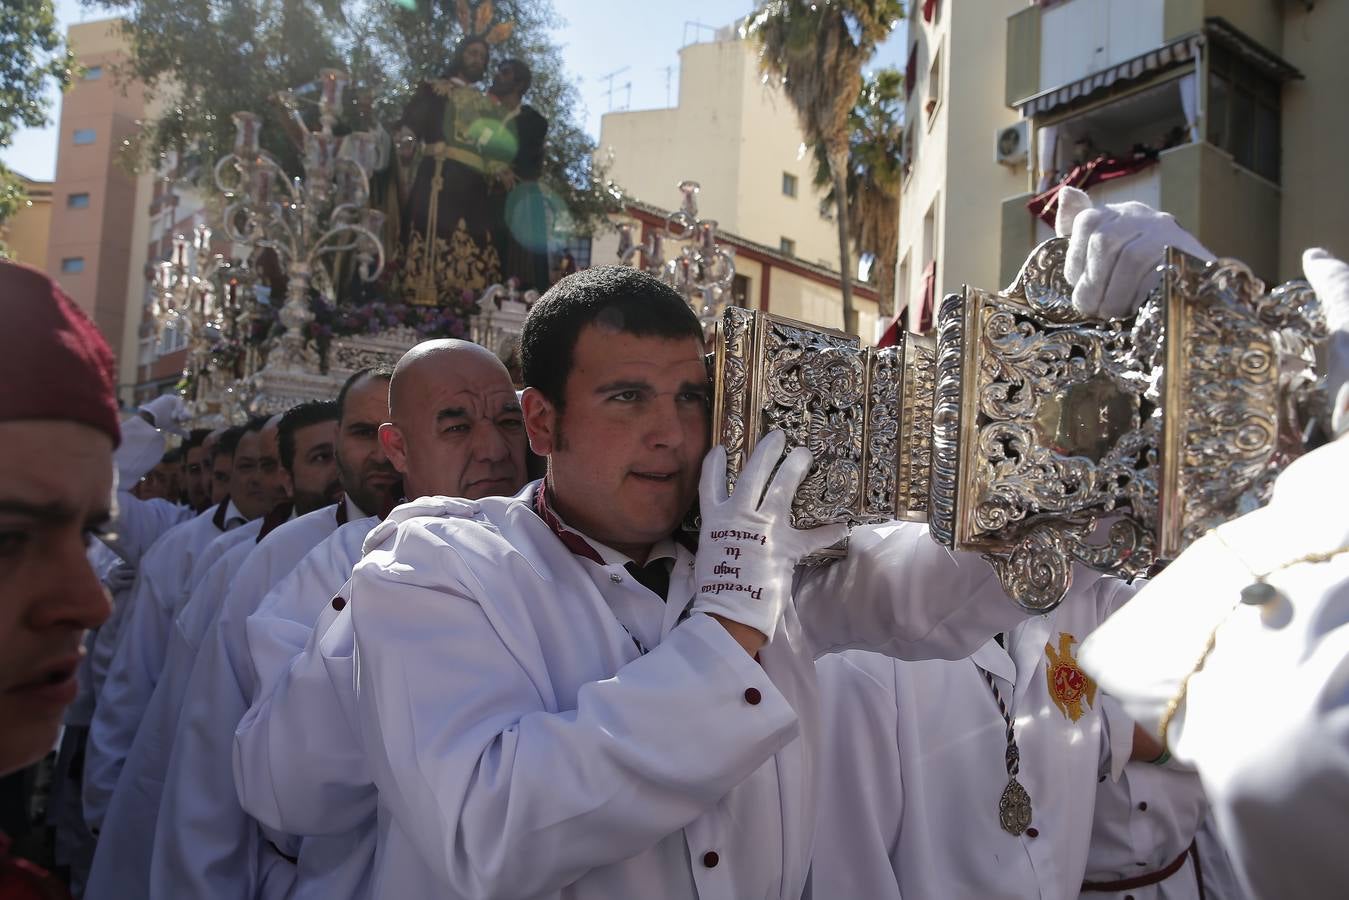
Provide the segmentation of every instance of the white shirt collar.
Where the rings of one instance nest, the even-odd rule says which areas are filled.
[[[349,495],[345,495],[342,502],[345,504],[347,513],[347,521],[352,522],[369,517],[373,514],[364,511],[356,505]]]
[[[570,526],[553,509],[553,514],[562,528],[581,537],[597,552],[607,566],[624,566],[635,562],[632,558]],[[664,559],[675,560],[677,552],[677,546],[671,537],[666,537],[653,545],[647,559],[647,563]]]

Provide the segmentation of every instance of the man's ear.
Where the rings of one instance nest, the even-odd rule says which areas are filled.
[[[521,398],[522,412],[531,450],[538,456],[547,457],[556,450],[558,417],[555,406],[537,389],[531,387],[524,390]]]
[[[407,471],[407,454],[405,440],[397,424],[387,422],[380,425],[377,435],[380,446],[385,455],[396,470],[400,473],[405,475]]]

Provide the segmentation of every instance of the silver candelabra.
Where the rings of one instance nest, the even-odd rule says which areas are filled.
[[[236,135],[233,152],[218,160],[214,170],[215,182],[228,201],[223,216],[225,233],[232,240],[253,250],[269,249],[276,253],[288,276],[287,295],[278,315],[284,331],[268,355],[268,369],[317,372],[318,362],[315,352],[305,344],[304,328],[314,318],[308,304],[311,287],[331,302],[335,299],[338,266],[345,253],[355,264],[355,275],[368,283],[378,278],[385,263],[380,235],[384,214],[368,208],[369,178],[378,157],[376,134],[365,130],[340,137],[333,134],[348,76],[338,70],[326,69],[320,74],[319,129],[309,129],[299,112],[297,96],[289,90],[278,98],[295,123],[302,153],[303,177],[289,178],[277,160],[259,147],[260,118],[251,112],[234,113]]]
[[[622,264],[631,265],[637,254],[641,254],[641,268],[673,287],[683,295],[709,334],[727,304],[735,274],[733,251],[718,244],[716,239],[717,221],[699,218],[697,201],[700,185],[693,181],[682,181],[678,187],[683,196],[680,210],[668,216],[662,231],[652,230],[641,245],[634,242],[631,222],[620,225],[618,256]],[[667,261],[664,248],[666,240],[683,244],[677,255]]]

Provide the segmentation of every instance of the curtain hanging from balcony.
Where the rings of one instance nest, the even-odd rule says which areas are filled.
[[[1037,130],[1037,142],[1036,165],[1040,175],[1037,185],[1037,191],[1044,191],[1052,184],[1057,176],[1057,141],[1059,129],[1058,125],[1044,125]]]
[[[1197,61],[1204,37],[1196,34],[1178,39],[1168,44],[1075,81],[1037,94],[1018,104],[1018,109],[1025,118],[1040,115],[1070,103],[1090,96],[1119,82],[1133,80],[1149,74],[1173,68],[1192,61]]]
[[[1155,155],[1142,155],[1122,159],[1104,154],[1074,168],[1058,183],[1041,192],[1026,203],[1031,213],[1053,228],[1058,210],[1058,196],[1062,187],[1071,186],[1085,191],[1094,185],[1132,175],[1156,164],[1158,160]]]
[[[1191,142],[1200,140],[1199,125],[1199,88],[1198,77],[1194,71],[1183,76],[1177,81],[1183,110],[1186,120]]]

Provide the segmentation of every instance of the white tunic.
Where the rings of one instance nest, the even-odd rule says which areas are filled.
[[[795,599],[757,664],[716,621],[700,613],[681,621],[683,599],[692,596],[693,556],[680,548],[666,604],[617,567],[574,556],[533,512],[526,497],[460,501],[459,517],[413,518],[380,535],[350,584],[362,749],[378,790],[378,845],[372,892],[379,897],[585,897],[698,898],[800,897],[806,883],[813,833],[819,728],[813,657],[836,647],[864,646],[917,656],[961,657],[1023,617],[1004,597],[988,565],[976,557],[947,554],[919,526],[900,524],[856,530],[846,562],[800,576]],[[660,644],[641,656],[618,611],[640,604],[657,608],[663,620]]]
[[[1208,809],[1197,775],[1141,762],[1129,762],[1117,780],[1107,778],[1098,786],[1085,879],[1098,883],[1112,883],[1163,870],[1184,853],[1187,859],[1175,873],[1157,884],[1114,891],[1095,891],[1083,894],[1083,900],[1201,900],[1193,858],[1188,853]],[[1206,886],[1217,870],[1227,866],[1220,853],[1215,859],[1200,853],[1200,862]],[[1207,890],[1202,900],[1216,900]]]
[[[218,509],[214,507],[167,532],[146,555],[138,573],[114,655],[99,696],[91,726],[86,758],[84,790],[85,815],[92,831],[98,831],[164,661],[170,628],[188,577],[199,553],[223,532],[214,519]],[[244,523],[231,502],[224,515],[225,531]]]
[[[1153,730],[1217,626],[1215,650],[1189,684],[1188,698],[1168,734],[1174,755],[1198,767],[1218,829],[1252,896],[1288,899],[1341,896],[1349,882],[1349,854],[1344,852],[1344,835],[1349,833],[1349,552],[1325,562],[1280,567],[1307,554],[1332,551],[1349,544],[1349,441],[1342,438],[1293,463],[1279,478],[1270,505],[1221,527],[1222,540],[1210,535],[1196,542],[1086,644],[1082,659],[1140,722]],[[1240,593],[1259,574],[1278,569],[1267,580],[1286,597],[1265,609],[1237,604]]]
[[[236,545],[221,557],[197,586],[192,599],[170,629],[165,662],[131,746],[106,813],[87,895],[90,900],[128,896],[148,897],[150,865],[157,818],[176,722],[198,647],[186,638],[184,620],[189,612],[213,599],[235,579],[256,544],[246,542]]]
[[[192,623],[197,597],[178,619],[183,626],[184,642],[200,649],[185,685],[170,758],[164,760],[167,776],[155,832],[150,896],[169,898],[186,895],[211,897],[273,895],[266,883],[288,886],[293,874],[282,858],[259,841],[257,828],[240,809],[232,777],[232,740],[235,727],[246,709],[252,681],[245,645],[243,622],[270,592],[313,591],[312,571],[338,528],[337,506],[329,506],[293,520],[266,537],[248,557],[243,573],[215,607],[216,617],[201,628]]]
[[[1080,640],[1133,591],[1128,585],[1078,567],[1068,597],[1053,613],[1024,620],[1007,634],[1007,649],[990,639],[967,660],[900,662],[876,654],[849,652],[818,661],[826,749],[822,768],[813,879],[815,897],[902,898],[906,900],[984,900],[1077,897],[1086,869],[1093,800],[1099,778],[1123,767],[1132,749],[1133,726],[1091,685],[1075,681],[1070,668]],[[999,825],[999,800],[1008,783],[1006,726],[982,670],[989,671],[1014,719],[1020,758],[1019,779],[1032,799],[1032,825],[1020,836],[1009,835]],[[1046,672],[1068,666],[1055,674],[1072,688],[1055,687]]]
[[[239,804],[273,833],[305,836],[298,850],[294,898],[326,898],[365,895],[373,851],[374,829],[351,826],[374,817],[373,789],[368,774],[352,778],[347,768],[359,764],[350,716],[331,702],[334,696],[354,696],[353,686],[338,694],[327,682],[328,674],[321,661],[317,665],[323,689],[291,705],[289,692],[275,688],[315,664],[295,657],[322,634],[336,615],[332,602],[360,558],[365,537],[379,521],[372,516],[346,525],[307,558],[293,585],[272,592],[246,623],[246,659],[240,664],[249,677],[241,681],[254,701],[239,723],[235,743],[248,748],[242,757],[236,749],[233,767]],[[335,814],[317,823],[289,821],[275,813],[282,795],[293,796],[315,783],[326,798],[340,781],[357,782],[355,790],[341,795],[330,809]],[[337,665],[350,686],[355,682],[349,650]],[[269,716],[274,701],[280,714]],[[251,754],[256,766],[244,762]],[[311,799],[303,808],[316,808]]]

